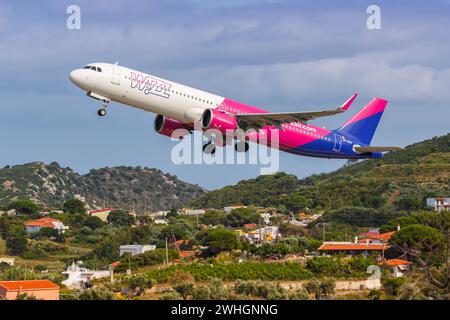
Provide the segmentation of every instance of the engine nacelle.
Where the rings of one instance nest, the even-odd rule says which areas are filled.
[[[203,114],[201,119],[202,125],[203,130],[211,129],[217,129],[223,133],[227,133],[227,130],[232,130],[233,132],[238,128],[237,119],[233,116],[229,114],[220,111],[216,109],[206,109]]]
[[[160,115],[157,115],[154,122],[154,130],[158,133],[166,136],[171,137],[174,131],[178,129],[184,129],[188,130],[186,134],[185,135],[189,134],[192,129],[192,127],[180,121]]]

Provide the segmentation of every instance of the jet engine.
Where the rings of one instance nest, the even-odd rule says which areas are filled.
[[[192,127],[189,125],[177,120],[160,115],[157,115],[154,122],[154,130],[158,133],[166,136],[171,137],[174,131],[178,129],[185,129],[187,130],[185,134],[184,135],[190,134]]]
[[[234,132],[238,127],[237,121],[235,117],[229,114],[223,112],[216,109],[208,109],[204,111],[201,119],[202,125],[203,130],[212,129],[216,129],[220,131],[224,134],[231,131]]]

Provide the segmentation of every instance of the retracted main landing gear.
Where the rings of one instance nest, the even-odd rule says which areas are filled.
[[[216,151],[216,146],[211,142],[208,143],[203,146],[203,151],[205,154],[214,155]]]
[[[238,141],[240,142],[236,142],[234,147],[236,152],[242,153],[240,152],[242,152],[246,153],[249,149],[249,143],[246,141]]]
[[[103,102],[103,106],[102,108],[98,110],[98,116],[102,117],[106,116],[107,112],[107,108],[109,104],[109,101],[105,100]]]

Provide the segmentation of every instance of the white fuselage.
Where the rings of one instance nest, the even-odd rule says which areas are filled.
[[[120,103],[165,116],[187,123],[191,123],[200,119],[204,111],[209,108],[215,108],[223,102],[224,98],[210,93],[192,88],[172,81],[167,80],[118,65],[102,63],[93,63],[82,69],[78,69],[70,73],[70,78],[72,82],[93,97],[100,100],[109,101],[115,101]],[[87,67],[94,67],[90,69]]]

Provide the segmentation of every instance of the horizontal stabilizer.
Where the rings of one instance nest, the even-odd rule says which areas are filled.
[[[385,152],[402,150],[404,149],[400,147],[383,147],[369,146],[365,147],[355,146],[354,149],[355,152],[360,153],[368,153],[381,152]]]

